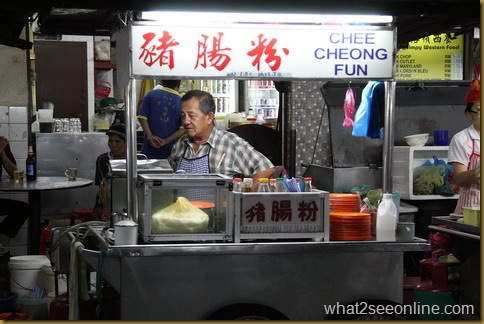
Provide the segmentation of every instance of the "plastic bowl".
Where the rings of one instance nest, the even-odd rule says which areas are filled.
[[[406,136],[404,138],[406,142],[409,146],[424,146],[427,142],[429,138],[429,133],[421,133],[423,134],[418,134]]]

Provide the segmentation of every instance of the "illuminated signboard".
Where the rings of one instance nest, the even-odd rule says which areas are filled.
[[[394,75],[395,32],[393,28],[365,26],[318,26],[262,24],[210,26],[167,26],[143,23],[134,23],[131,27],[131,62],[133,75],[148,77],[152,76],[247,79],[253,78],[292,79],[392,79]]]
[[[397,52],[396,61],[397,68],[395,78],[398,80],[463,80],[463,36],[453,36],[446,34],[429,36],[409,43],[408,48]]]

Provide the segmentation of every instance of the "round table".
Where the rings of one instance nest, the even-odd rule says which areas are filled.
[[[12,179],[2,179],[0,182],[0,192],[28,192],[30,205],[32,209],[32,213],[29,217],[28,236],[28,254],[37,254],[39,250],[41,231],[40,225],[41,221],[40,206],[41,205],[40,192],[44,191],[72,189],[84,187],[91,185],[93,181],[89,179],[80,178],[70,181],[64,176],[39,176],[34,180],[17,183]]]

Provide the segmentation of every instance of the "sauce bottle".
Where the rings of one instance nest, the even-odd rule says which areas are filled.
[[[270,192],[269,181],[269,179],[267,178],[260,178],[260,180],[258,188],[258,192]]]

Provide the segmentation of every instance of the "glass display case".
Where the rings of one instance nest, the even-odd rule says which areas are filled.
[[[229,187],[232,182],[232,178],[219,174],[184,175],[180,174],[141,174],[137,176],[139,181],[138,192],[138,225],[143,241],[147,243],[174,241],[216,241],[223,242],[232,241],[233,233],[233,226],[228,212],[229,208]]]

